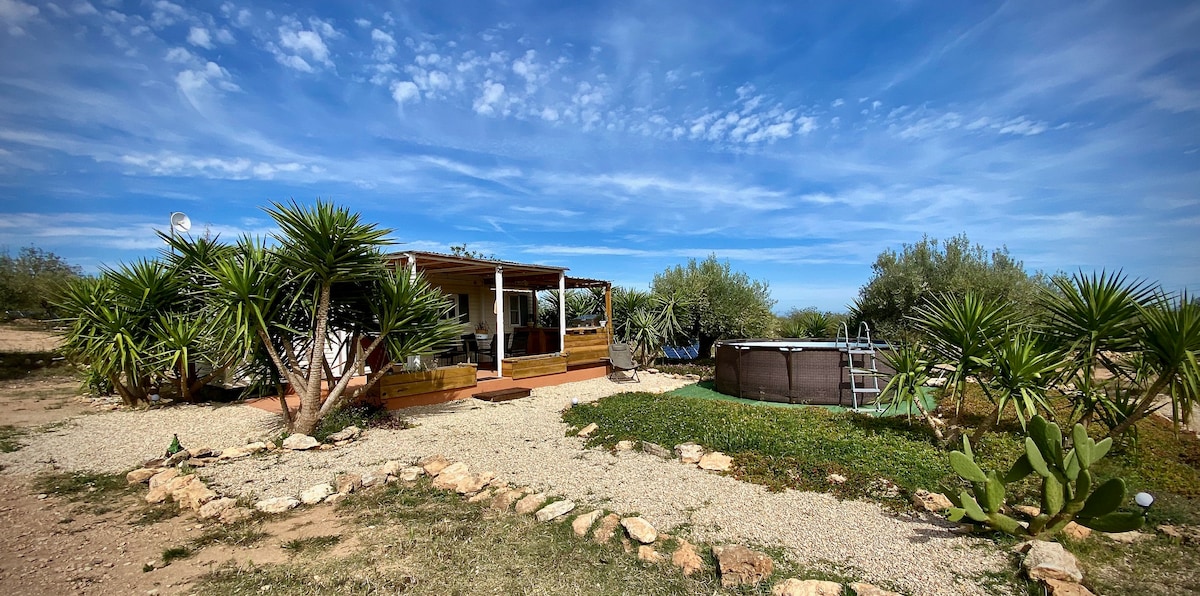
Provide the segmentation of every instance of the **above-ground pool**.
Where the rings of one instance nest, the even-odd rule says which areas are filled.
[[[844,406],[853,407],[855,403],[848,363],[847,342],[828,340],[763,339],[723,341],[716,346],[715,389],[722,393],[742,398],[783,403]],[[874,342],[876,370],[886,376],[878,380],[881,388],[895,371],[884,362],[878,353],[888,348],[885,342]],[[858,393],[858,405],[873,404],[877,396],[871,393]],[[855,355],[855,367],[870,366],[870,354]],[[874,381],[869,377],[857,374],[858,387],[874,387]]]

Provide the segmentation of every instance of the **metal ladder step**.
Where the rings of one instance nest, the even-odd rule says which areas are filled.
[[[871,387],[866,388],[852,387],[851,389],[853,393],[862,394],[878,394],[881,390],[877,388]]]

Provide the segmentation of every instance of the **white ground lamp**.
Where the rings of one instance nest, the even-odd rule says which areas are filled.
[[[1135,495],[1135,503],[1143,509],[1143,514],[1147,515],[1149,510],[1155,499],[1150,493],[1144,492],[1140,492]]]

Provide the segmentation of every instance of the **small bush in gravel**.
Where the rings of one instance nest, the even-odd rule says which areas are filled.
[[[412,428],[412,423],[403,418],[395,416],[384,408],[378,406],[364,405],[352,405],[339,408],[324,417],[312,435],[319,441],[324,442],[329,436],[350,426],[356,426],[361,429],[378,428],[397,430]]]

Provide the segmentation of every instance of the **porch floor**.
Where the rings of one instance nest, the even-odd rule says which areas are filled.
[[[449,402],[469,398],[478,393],[522,387],[533,389],[603,377],[607,375],[607,366],[602,364],[572,368],[563,373],[517,379],[499,377],[494,369],[476,369],[477,386],[419,394],[386,400],[383,405],[390,410]],[[246,404],[264,410],[276,413],[280,412],[280,403],[277,395],[247,400]],[[366,383],[366,376],[356,376],[351,378],[347,388],[348,392]],[[290,393],[287,397],[288,407],[293,410],[299,407],[299,397]]]

